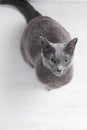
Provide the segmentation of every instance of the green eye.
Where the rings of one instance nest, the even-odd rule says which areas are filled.
[[[52,58],[49,60],[53,63],[56,63],[56,61]]]
[[[64,62],[64,63],[68,64],[66,63],[69,63],[69,59],[65,59]]]

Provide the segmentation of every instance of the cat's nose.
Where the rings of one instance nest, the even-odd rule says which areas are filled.
[[[59,72],[63,71],[61,69],[57,69],[58,73]]]

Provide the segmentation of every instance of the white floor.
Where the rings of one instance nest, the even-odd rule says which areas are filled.
[[[36,78],[35,71],[25,63],[21,55],[20,50],[20,43],[21,37],[26,26],[26,23],[24,18],[18,11],[13,8],[5,6],[0,6],[0,130],[87,130],[87,3],[60,3],[56,2],[51,3],[41,2],[35,2],[31,4],[37,9],[44,15],[47,15],[55,19],[61,23],[70,33],[72,37],[78,37],[79,39],[76,50],[74,60],[75,70],[73,79],[71,83],[66,86],[56,90],[49,92],[44,89],[44,85],[39,82]]]

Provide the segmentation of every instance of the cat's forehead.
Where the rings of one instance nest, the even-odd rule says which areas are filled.
[[[46,49],[46,51],[44,51],[44,56],[49,57],[55,57],[57,59],[62,59],[66,57],[68,58],[69,57],[70,59],[71,56],[68,52],[67,54],[65,50],[66,44],[67,43],[50,43],[51,47],[50,45],[50,49]]]
[[[55,50],[61,49],[62,50],[65,46],[67,44],[63,43],[50,43],[53,47]]]
[[[53,45],[55,51],[49,56],[51,56],[56,58],[57,59],[61,59],[61,60],[66,57],[67,58],[71,58],[72,57],[68,52],[67,54],[64,50],[65,48],[65,44],[62,43],[58,44],[59,43]]]
[[[53,45],[55,52],[56,57],[57,56],[64,55],[65,54],[64,51],[65,45],[61,43],[59,44],[55,44]]]

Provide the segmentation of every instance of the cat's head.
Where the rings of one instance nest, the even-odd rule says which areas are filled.
[[[52,43],[47,40],[47,39],[42,36],[40,38],[40,43],[42,50],[41,54],[43,62],[43,63],[46,67],[50,69],[50,70],[54,75],[59,76],[63,75],[68,69],[70,66],[71,66],[74,53],[75,47],[76,44],[78,39],[76,38],[73,39],[67,43],[62,43],[64,44],[60,43]]]

